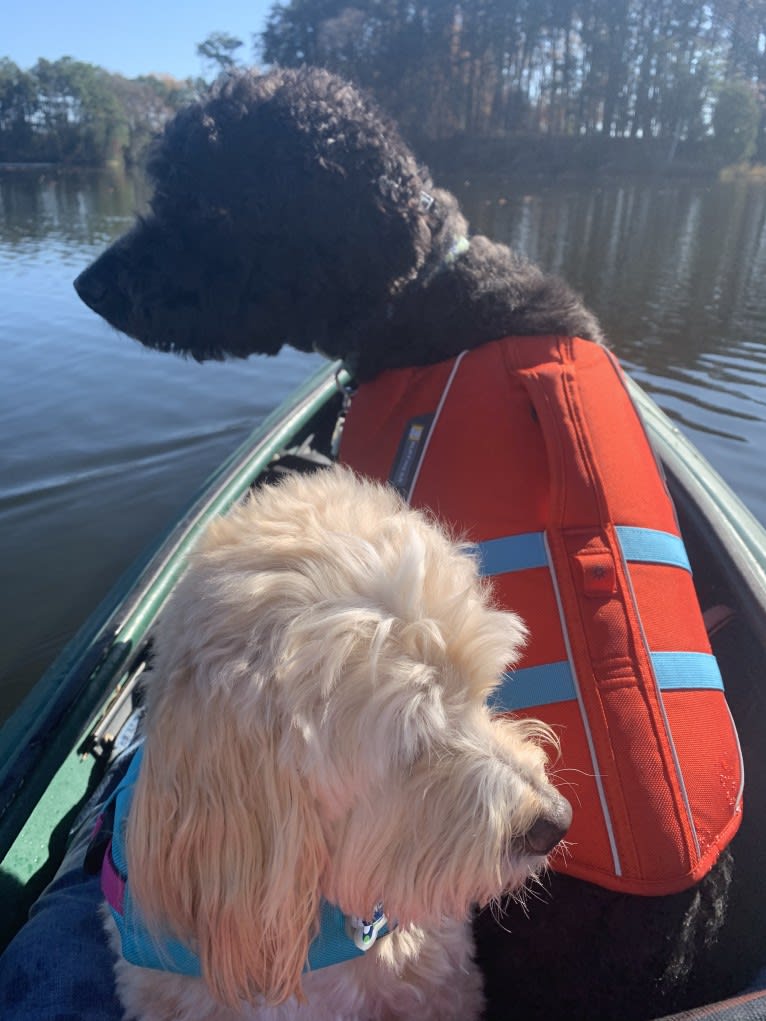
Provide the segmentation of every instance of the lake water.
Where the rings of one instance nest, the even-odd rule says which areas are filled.
[[[0,172],[0,692],[0,718],[16,703],[143,547],[186,505],[211,470],[320,360],[292,352],[242,363],[198,365],[143,349],[109,328],[78,301],[70,281],[110,240],[126,228],[143,199],[130,181],[105,174],[55,174],[42,171]],[[657,181],[522,183],[495,175],[485,180],[456,178],[445,182],[460,195],[474,229],[511,243],[547,268],[566,277],[596,311],[624,365],[681,426],[761,521],[766,522],[766,187],[746,183],[714,184]]]

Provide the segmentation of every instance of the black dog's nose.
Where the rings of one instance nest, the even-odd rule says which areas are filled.
[[[568,801],[556,792],[547,800],[540,815],[523,838],[527,852],[539,855],[548,855],[565,836],[571,824],[572,816],[572,808]]]
[[[97,273],[93,272],[93,268],[89,267],[80,274],[74,281],[74,287],[81,300],[96,312],[103,303],[107,289],[103,281]]]

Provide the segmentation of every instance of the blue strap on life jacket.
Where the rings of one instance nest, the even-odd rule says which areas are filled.
[[[516,670],[505,675],[492,701],[494,710],[506,712],[525,709],[576,699],[576,689],[569,662],[564,660]],[[475,545],[471,550],[478,557],[481,576],[495,576],[506,573],[549,567],[544,532],[532,532],[488,540]],[[705,653],[687,652],[649,651],[652,667],[660,690],[698,689],[723,690],[723,681],[715,656]],[[626,563],[653,563],[676,567],[691,572],[691,568],[682,538],[659,530],[630,526],[617,526],[615,530]]]

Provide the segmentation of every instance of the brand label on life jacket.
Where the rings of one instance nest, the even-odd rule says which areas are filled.
[[[433,414],[424,414],[410,419],[406,424],[389,477],[389,481],[403,497],[407,498],[425,449],[434,416]]]

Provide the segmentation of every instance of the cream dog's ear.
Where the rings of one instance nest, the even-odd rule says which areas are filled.
[[[177,697],[162,697],[156,704],[129,818],[126,846],[132,894],[152,932],[170,934],[189,944],[199,955],[205,980],[216,997],[230,1006],[262,996],[275,1004],[293,995],[302,997],[301,980],[320,907],[319,885],[327,854],[319,822],[300,775],[277,761],[278,728],[260,723],[261,715],[218,691],[202,704],[190,696],[194,683],[176,675],[167,686]]]

